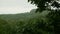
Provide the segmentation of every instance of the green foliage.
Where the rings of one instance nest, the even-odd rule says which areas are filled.
[[[50,14],[49,12],[48,15],[46,15],[48,19],[49,19],[53,22],[50,22],[53,24],[54,28],[54,32],[55,34],[59,34],[60,32],[60,8],[59,10],[60,6],[60,2],[59,4],[60,1],[58,0],[29,0],[27,1],[32,3],[30,4],[34,4],[38,7],[36,11],[37,13],[38,11],[41,12],[46,10],[50,10]],[[52,9],[54,11],[51,11],[51,7],[51,6],[55,8],[56,7],[58,9],[54,10]],[[48,4],[51,3],[50,5]],[[50,23],[49,21],[48,23]]]
[[[48,18],[53,20],[53,22],[52,22],[54,26],[54,30],[55,34],[59,34],[60,32],[59,33],[60,29],[60,11],[57,11],[49,13],[47,17],[48,17]]]
[[[15,14],[15,15],[2,15],[0,16],[1,19],[0,19],[0,34],[54,34],[54,33],[59,33],[58,29],[60,29],[59,27],[60,27],[60,12],[59,11],[58,12],[55,12],[53,11],[53,12],[46,10],[40,13],[34,13],[36,11],[32,10],[30,13],[24,13],[24,14]],[[33,13],[32,11],[34,11]],[[56,32],[57,30],[58,32]],[[56,28],[56,27],[58,27]],[[29,15],[29,16],[28,16]],[[8,16],[8,17],[7,16]],[[55,26],[56,26],[56,27]]]
[[[59,8],[60,6],[59,7],[60,3],[56,2],[60,0],[29,0],[27,1],[32,3],[30,4],[34,4],[38,7],[36,11],[37,13],[38,11],[41,12],[45,10],[51,10],[51,6],[54,7]],[[50,2],[50,6],[49,4]]]
[[[47,2],[50,3],[51,1],[54,1],[54,0],[28,0],[29,3],[31,1],[32,4],[36,4],[37,7],[39,8],[37,9],[39,12],[38,13],[35,13],[36,9],[33,10],[30,10],[35,12],[30,12],[31,13],[15,14],[15,15],[12,15],[12,14],[11,15],[0,15],[0,17],[1,19],[0,19],[0,34],[55,34],[55,33],[58,34],[60,31],[59,31],[60,28],[59,27],[60,27],[60,12],[59,11],[48,11],[48,10],[46,10],[46,8],[47,6],[45,6],[45,4]],[[43,11],[42,13],[41,11]],[[39,13],[40,11],[41,13]],[[44,11],[43,10],[44,10]]]
[[[9,22],[7,22],[4,20],[0,19],[0,34],[8,34],[12,31],[10,31],[10,27],[8,23]]]
[[[30,13],[25,13],[25,14],[28,14],[29,16],[24,16],[24,14],[23,14],[24,17],[21,16],[18,14],[20,17],[23,17],[18,19],[16,18],[17,15],[13,15],[13,16],[15,19],[12,18],[12,15],[8,15],[8,17],[6,15],[3,15],[3,16],[1,15],[1,17],[0,18],[2,18],[2,19],[0,19],[0,23],[1,24],[0,27],[1,29],[0,29],[0,34],[53,34],[54,26],[52,24],[53,21],[45,16],[48,15],[49,12],[46,11],[41,13],[32,13],[31,11]],[[24,19],[24,18],[26,18]],[[4,19],[2,20],[2,19]],[[47,13],[46,12],[47,12]],[[22,15],[22,14],[21,14]],[[10,17],[11,16],[11,17]],[[9,18],[8,17],[9,17]],[[7,18],[7,19],[6,19]],[[23,18],[23,19],[22,19]],[[15,20],[16,19],[16,20]],[[10,20],[11,20],[11,21]],[[4,25],[4,26],[3,26]]]

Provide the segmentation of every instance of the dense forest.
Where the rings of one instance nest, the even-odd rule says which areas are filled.
[[[35,9],[32,9],[30,12],[17,14],[4,14],[0,15],[0,34],[60,34],[60,11],[59,6],[60,8],[60,3],[59,3],[55,0],[29,0],[27,1],[32,3],[30,4],[34,4],[39,8]],[[54,10],[50,8],[52,7],[50,6],[54,7],[58,8]],[[58,0],[58,1],[59,1],[60,0]],[[51,4],[50,5],[50,3],[51,3]],[[45,6],[45,4],[46,4],[46,5]]]
[[[0,27],[1,29],[0,30],[0,34],[41,34],[39,33],[44,34],[46,33],[47,34],[53,34],[53,29],[54,25],[53,27],[52,23],[48,24],[49,20],[46,16],[46,14],[47,16],[50,11],[48,12],[47,10],[41,13],[37,12],[39,13],[35,13],[35,10],[37,9],[32,9],[30,12],[18,14],[4,14],[0,15],[0,25],[1,23]],[[44,23],[43,24],[43,22],[44,22]],[[43,32],[44,32],[45,33],[43,33]]]

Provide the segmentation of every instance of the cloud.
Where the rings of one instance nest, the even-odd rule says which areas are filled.
[[[20,13],[29,12],[31,9],[36,8],[35,6],[28,3],[27,0],[0,0],[0,14],[4,14],[15,13]]]

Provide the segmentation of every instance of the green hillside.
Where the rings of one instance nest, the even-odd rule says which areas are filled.
[[[17,21],[27,19],[25,20],[29,19],[28,20],[32,18],[33,18],[37,17],[41,14],[39,13],[35,13],[35,9],[31,10],[30,12],[17,14],[4,14],[0,15],[0,18],[5,20],[9,22],[10,21],[14,21],[14,23],[17,19]],[[45,14],[44,13],[48,14],[46,13],[47,11],[44,12],[41,13],[43,15],[40,16],[45,16]]]
[[[13,22],[23,20],[29,20],[30,19],[38,16],[38,13],[35,13],[35,11],[31,11],[29,14],[28,12],[26,13],[15,14],[6,14],[0,15],[0,18],[5,20],[9,22]],[[34,12],[34,13],[33,14],[33,12]]]
[[[0,19],[0,24],[2,25],[0,26],[1,29],[0,29],[0,34],[53,34],[53,26],[50,25],[50,24],[52,24],[52,23],[47,23],[51,21],[46,17],[50,11],[46,10],[40,13],[39,12],[35,13],[35,9],[31,10],[30,12],[27,12],[27,13],[20,13],[20,14],[2,14],[2,15],[0,15],[0,17],[1,19]],[[43,33],[43,32],[45,32]],[[4,25],[4,26],[3,25]],[[49,26],[48,26],[49,25]]]

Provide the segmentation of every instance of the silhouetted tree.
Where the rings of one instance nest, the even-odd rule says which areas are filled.
[[[54,7],[59,8],[60,7],[60,3],[58,1],[60,0],[29,0],[27,1],[32,3],[30,4],[35,4],[38,8],[37,7],[37,11],[41,11],[40,12],[47,9],[51,10],[51,7]]]

